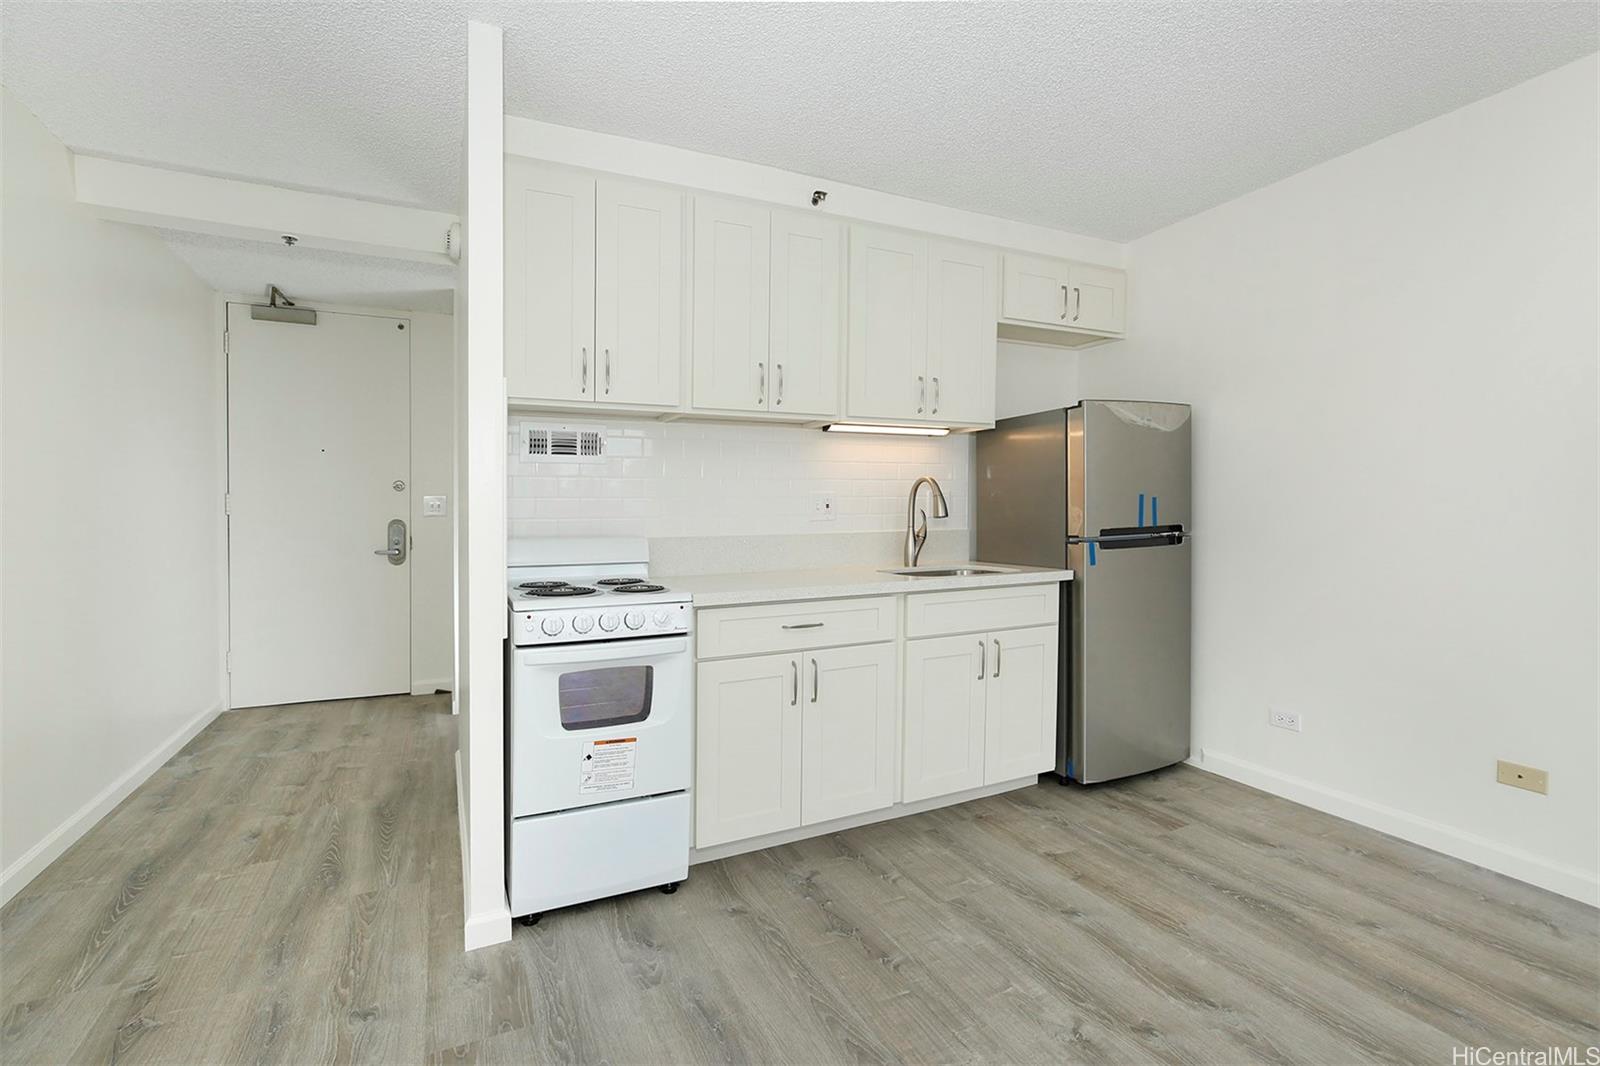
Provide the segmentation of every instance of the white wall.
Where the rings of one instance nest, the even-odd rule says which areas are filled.
[[[1098,345],[1083,352],[1001,341],[997,351],[996,418],[1004,418],[1074,405],[1080,398],[1080,360],[1115,359],[1122,344]]]
[[[458,349],[461,359],[458,397],[457,505],[461,531],[457,549],[457,606],[458,644],[454,693],[458,713],[458,793],[463,851],[464,946],[470,950],[511,939],[511,921],[505,887],[504,712],[503,689],[506,548],[504,419],[506,408],[503,344],[504,322],[504,188],[502,34],[498,27],[470,21],[467,36],[466,107],[463,213],[464,239],[457,299]]]
[[[451,687],[453,670],[454,506],[454,436],[455,342],[453,316],[412,312],[411,409],[411,529],[414,542],[409,562],[411,566],[411,673],[413,692],[426,693]],[[446,495],[448,512],[444,517],[423,514],[423,496]]]
[[[223,384],[211,294],[151,231],[98,220],[75,203],[70,154],[27,110],[0,89],[3,106],[3,360],[0,364],[0,465],[4,512],[0,519],[0,643],[1,899],[15,892],[215,715],[223,703]]]
[[[950,506],[950,517],[929,524],[950,531],[970,528],[971,437],[955,435],[939,438],[831,434],[801,427],[605,419],[582,421],[561,416],[513,412],[510,418],[509,515],[511,536],[631,535],[660,538],[854,533],[905,529],[906,493],[914,479],[926,473],[938,479]],[[595,460],[525,462],[519,454],[519,423],[605,427],[607,455]],[[813,508],[817,494],[831,494],[836,504],[835,518],[821,521]]]
[[[1083,393],[1188,401],[1195,405],[1195,745],[1206,767],[1592,902],[1597,868],[1596,503],[1597,222],[1596,59],[1591,57],[1206,212],[1134,243],[1129,256],[1140,312],[1128,342],[1082,354]],[[1497,757],[1549,769],[1550,795],[1541,796],[1495,784]],[[1301,735],[1267,727],[1269,706],[1301,713]]]

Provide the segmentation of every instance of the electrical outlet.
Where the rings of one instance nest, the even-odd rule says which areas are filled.
[[[813,521],[833,521],[837,512],[836,498],[830,493],[821,492],[813,494]]]
[[[1497,779],[1499,783],[1541,794],[1548,794],[1548,774],[1546,770],[1499,760],[1497,764]]]
[[[1300,715],[1295,712],[1273,709],[1269,709],[1269,724],[1275,727],[1296,732],[1301,732],[1301,722]]]

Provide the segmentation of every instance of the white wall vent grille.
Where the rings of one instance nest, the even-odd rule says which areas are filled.
[[[576,427],[523,422],[519,426],[521,440],[520,455],[523,461],[575,461],[599,457],[604,454],[605,431],[603,427]]]

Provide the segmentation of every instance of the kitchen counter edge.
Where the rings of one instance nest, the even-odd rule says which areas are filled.
[[[690,593],[696,609],[772,603],[989,588],[1070,581],[1075,577],[1073,570],[1024,567],[1009,567],[1004,573],[940,577],[916,577],[892,574],[868,566],[823,569],[719,574],[680,575],[671,579],[672,587]],[[930,570],[948,566],[979,566],[1000,564],[936,562],[925,564]]]

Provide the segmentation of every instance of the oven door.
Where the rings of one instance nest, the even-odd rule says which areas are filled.
[[[688,789],[691,776],[691,659],[687,637],[676,636],[512,649],[509,730],[511,814],[514,818]]]

